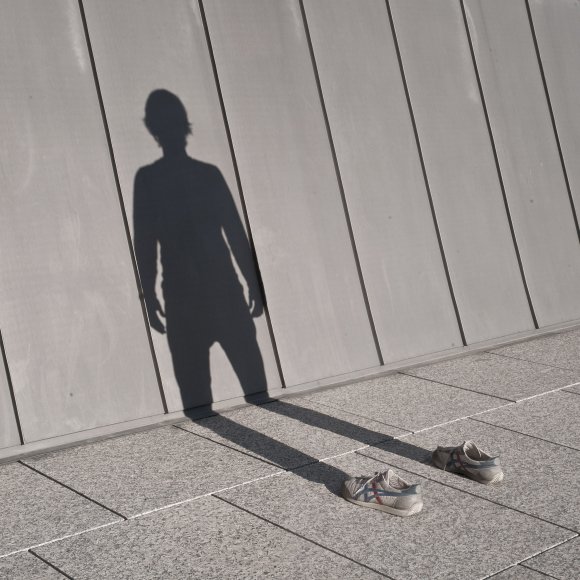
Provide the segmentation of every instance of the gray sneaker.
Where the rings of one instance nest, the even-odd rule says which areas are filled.
[[[455,447],[438,447],[432,454],[432,461],[435,466],[443,470],[464,475],[478,482],[485,484],[495,484],[501,482],[504,476],[500,463],[499,457],[492,457],[478,448],[475,443],[466,440],[462,445]]]
[[[423,506],[420,484],[410,485],[401,478],[389,468],[386,472],[377,473],[371,477],[355,477],[347,479],[343,484],[342,494],[347,501],[362,506],[384,511],[391,514],[406,517],[420,512]]]

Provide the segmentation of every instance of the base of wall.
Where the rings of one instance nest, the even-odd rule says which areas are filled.
[[[65,435],[12,447],[0,449],[0,464],[79,445],[88,444],[109,438],[177,423],[189,419],[199,419],[249,405],[260,405],[275,399],[291,397],[310,392],[329,389],[359,381],[388,375],[400,371],[431,363],[457,358],[464,355],[485,351],[507,345],[580,327],[580,319],[529,331],[523,332],[469,345],[391,363],[286,388],[273,389],[264,393],[222,401],[211,405],[165,414],[161,414]]]

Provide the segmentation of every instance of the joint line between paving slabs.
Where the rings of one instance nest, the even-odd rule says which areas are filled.
[[[123,523],[123,522],[127,520],[120,520],[113,522],[111,522],[76,532],[74,533],[59,537],[37,544],[30,546],[26,548],[19,549],[14,551],[0,556],[0,560],[19,553],[28,552],[34,549],[55,543],[64,540],[81,535],[104,528]]]
[[[515,403],[518,403],[525,402],[525,401],[546,395],[548,395],[568,388],[580,385],[580,383],[577,382],[572,384],[556,388],[549,391],[544,392],[524,398],[520,399]]]
[[[504,405],[488,409],[475,413],[461,417],[449,420],[436,425],[430,426],[407,433],[400,435],[394,437],[396,440],[403,439],[410,436],[434,429],[440,427],[455,423],[466,419],[470,419],[477,416],[493,411],[507,407],[515,404],[515,402],[511,402]]]
[[[74,580],[74,578],[66,573],[55,565],[53,564],[49,561],[45,559],[31,549],[27,551],[34,556],[66,578],[70,580]]]
[[[537,365],[540,365],[561,370],[566,371],[572,373],[578,372],[579,369],[575,369],[567,368],[553,364],[531,360],[519,357],[513,355],[509,355],[492,351],[481,351],[487,354],[491,354],[496,356],[525,362]],[[522,344],[521,342],[517,344]]]
[[[313,401],[307,398],[311,402],[318,406],[322,406],[334,410],[339,411],[343,413],[369,421],[395,429],[400,429],[404,431],[408,431],[408,429],[404,429],[395,425],[390,424],[380,420],[356,413],[353,413],[351,410],[347,411],[340,407],[329,404],[325,402]],[[392,435],[386,436],[392,438]]]
[[[28,468],[34,472],[48,479],[70,491],[108,511],[124,520],[129,519],[123,515],[109,507],[86,495],[79,491],[56,479],[22,461],[19,461],[20,464]]]
[[[566,448],[575,451],[580,451],[580,449],[564,444],[526,433],[507,427],[503,425],[499,425],[487,422],[480,419],[473,418],[472,420],[489,426],[498,428],[506,430],[511,432],[517,434],[535,439],[544,442],[557,446]]]
[[[516,568],[522,564],[515,563],[517,564],[510,565],[510,566],[492,574],[485,577],[481,580],[488,580],[496,577],[503,573],[513,569]],[[538,570],[533,570],[535,572],[547,578],[555,578],[542,572],[536,571]],[[531,571],[533,569],[523,566],[527,569]]]
[[[281,471],[248,481],[244,482],[228,487],[203,494],[177,502],[149,510],[129,517],[128,519],[131,520],[147,515],[196,501],[205,497],[214,496],[214,494],[220,493],[260,481],[274,477],[288,475],[292,472],[282,470]]]
[[[519,566],[528,570],[544,576],[547,578],[550,578],[556,580],[560,580],[559,578],[546,573],[547,572],[542,572],[538,570],[525,565],[525,564],[520,563]]]
[[[539,571],[525,565],[525,561],[526,562],[538,556],[554,549],[575,539],[579,537],[577,533],[574,537],[564,540],[553,545],[545,549],[538,551],[537,553],[526,558],[517,563],[516,565],[520,565],[528,569],[533,570],[537,572]],[[540,572],[541,573],[545,574],[549,577],[553,578],[554,577],[544,572]]]
[[[212,496],[222,501],[227,504],[246,513],[280,529],[292,535],[337,555],[353,563],[390,580],[396,580],[391,577],[371,567],[349,557],[335,550],[306,537],[283,526],[234,503],[222,497],[216,496]]]
[[[497,395],[493,395],[465,387],[459,386],[429,378],[417,376],[403,371],[399,371],[400,374],[414,378],[420,380],[422,380],[461,390],[486,396],[507,401],[514,402],[513,399],[502,397]]]
[[[283,469],[280,465],[258,456],[250,453],[241,449],[235,447],[221,441],[218,441],[207,436],[194,432],[188,430],[178,425],[172,425],[172,426],[185,432],[190,435],[199,437],[214,444],[219,445],[230,450],[240,453],[246,456],[251,458],[262,462],[270,466],[277,467],[275,468]]]

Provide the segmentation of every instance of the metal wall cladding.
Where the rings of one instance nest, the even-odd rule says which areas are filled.
[[[267,0],[219,0],[206,3],[206,12],[219,76],[264,283],[283,371],[288,386],[378,365],[378,359],[361,289],[309,52],[299,3],[293,0],[274,2]]]
[[[4,3],[0,27],[2,98],[0,105],[0,122],[3,128],[0,180],[3,205],[0,217],[0,321],[25,442],[47,438],[164,412],[146,334],[128,242],[122,220],[90,62],[77,2],[62,0],[48,3],[38,0]]]
[[[89,0],[84,5],[125,205],[133,233],[150,229],[161,254],[156,280],[144,279],[151,276],[147,257],[137,248],[137,256],[144,286],[156,286],[156,296],[166,310],[169,337],[154,330],[152,335],[169,410],[177,410],[254,392],[281,386],[265,315],[252,319],[240,298],[243,285],[247,301],[249,288],[257,289],[258,285],[247,234],[243,225],[243,212],[202,20],[197,2],[182,0],[172,2],[170,11],[165,3],[154,0],[115,1]],[[187,140],[189,175],[179,163],[164,162],[162,149],[145,127],[145,105],[151,94],[160,89],[171,92],[185,108],[193,133]],[[166,107],[161,94],[160,109],[149,112],[161,118],[160,132],[166,132],[172,129],[171,104]],[[172,263],[180,263],[181,271],[174,288],[161,288],[160,279],[171,277]],[[191,323],[172,328],[171,310]],[[147,211],[134,206],[134,195],[138,204],[147,204],[147,195],[159,198]],[[133,185],[140,170],[144,196],[142,200]],[[200,220],[204,217],[218,222],[210,232]],[[201,376],[209,358],[211,385]],[[161,214],[167,216],[165,227],[154,224]],[[180,233],[181,226],[192,235]],[[233,360],[234,369],[228,359],[228,354]]]
[[[580,148],[580,115],[578,111],[580,100],[580,70],[578,66],[578,54],[580,54],[580,3],[576,0],[560,0],[556,2],[548,0],[529,0],[530,13],[536,37],[548,92],[553,112],[576,212],[580,210],[580,166],[578,162],[578,152]]]
[[[337,157],[374,322],[385,362],[391,362],[461,345],[461,339],[441,256],[392,34],[386,4],[383,0],[309,0],[304,4]]]
[[[580,164],[578,164],[578,153],[580,149],[580,71],[577,58],[580,53],[580,3],[574,0],[562,0],[558,2],[539,0],[531,0],[529,4],[533,27],[535,32],[548,91],[570,188],[576,216],[580,210]]]
[[[23,0],[4,4],[0,28],[2,95],[0,102],[0,185],[4,210],[0,214],[0,324],[8,374],[0,367],[0,450],[21,449],[19,425],[25,444],[71,434],[151,416],[177,410],[265,390],[314,382],[460,346],[533,330],[532,307],[540,327],[580,319],[578,234],[574,208],[580,205],[580,172],[575,157],[580,145],[579,4],[571,0],[463,0],[175,0],[169,4],[158,0]],[[262,310],[260,272],[270,317]]]
[[[459,3],[454,1],[396,0],[391,2],[394,23],[426,168],[449,270],[467,342],[472,343],[534,328],[509,226],[461,10]]]
[[[469,25],[504,184],[513,220],[516,237],[534,309],[540,326],[544,326],[580,318],[580,302],[577,297],[580,286],[580,247],[579,243],[540,70],[524,2],[504,2],[500,0],[466,0]]]

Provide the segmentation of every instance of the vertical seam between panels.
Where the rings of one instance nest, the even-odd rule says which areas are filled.
[[[384,361],[373,317],[356,244],[346,197],[345,193],[339,164],[334,144],[320,79],[305,10],[303,0],[299,0],[300,8],[306,37],[320,102],[337,179],[341,199],[350,241],[360,285],[373,339],[380,366],[384,366]]]
[[[525,0],[526,9],[528,17],[535,50],[544,90],[551,121],[556,141],[559,156],[565,181],[567,191],[572,213],[577,234],[580,242],[580,229],[574,201],[572,194],[564,158],[556,123],[548,88],[543,65],[540,52],[530,7],[529,0]]]
[[[121,213],[133,269],[135,280],[138,290],[143,319],[158,385],[159,391],[164,413],[168,414],[168,409],[160,373],[149,326],[147,313],[145,307],[143,289],[142,289],[135,257],[129,227],[120,184],[115,156],[99,81],[85,13],[83,4],[83,0],[78,0],[79,8],[82,22],[96,90],[112,167],[117,193],[118,200]]]
[[[257,280],[260,287],[265,316],[279,376],[281,382],[282,388],[286,388],[286,385],[274,331],[267,302],[266,293],[259,265],[256,249],[254,244],[250,221],[242,186],[241,179],[228,119],[220,83],[208,25],[203,4],[203,0],[198,0],[199,7],[202,20],[211,63],[217,92],[226,133],[242,210],[244,222],[246,226],[247,233]]]
[[[8,362],[1,330],[0,331],[0,348],[4,365],[8,386],[10,396],[12,403],[13,410],[21,446],[24,445],[24,441],[20,419],[17,406],[16,399],[9,369]]]
[[[465,334],[463,327],[446,257],[436,213],[422,151],[418,130],[414,114],[408,86],[406,78],[401,54],[389,0],[385,0],[400,71],[415,139],[425,186],[435,230],[441,257],[448,286],[463,346],[467,346]]]
[[[534,326],[537,330],[539,327],[525,273],[514,227],[500,164],[496,146],[485,98],[469,27],[464,2],[464,0],[460,0],[460,5],[467,38],[469,46],[473,65],[480,95],[483,110],[488,132],[499,182],[509,227],[524,288]]]

